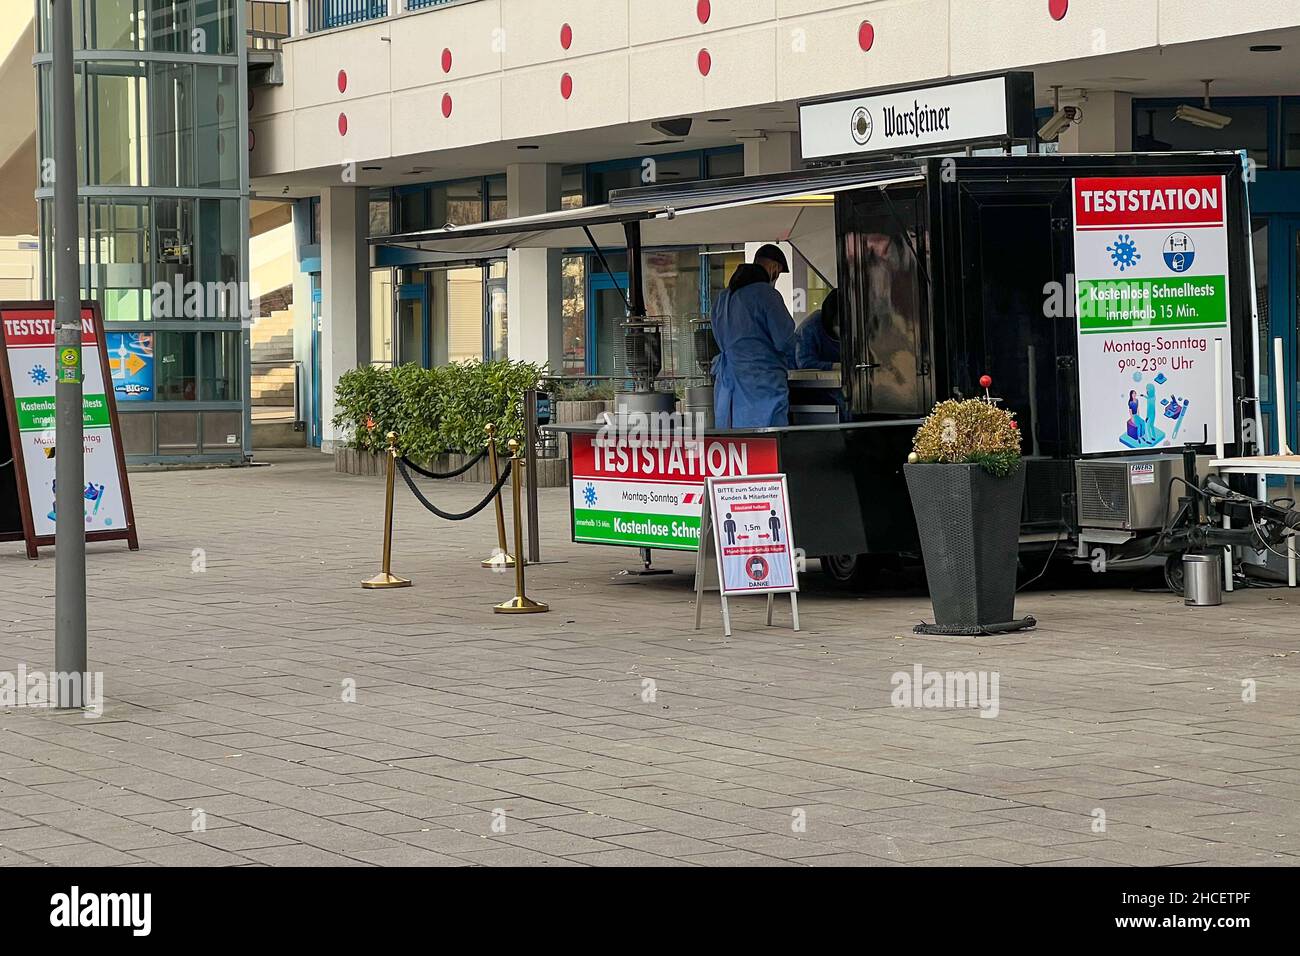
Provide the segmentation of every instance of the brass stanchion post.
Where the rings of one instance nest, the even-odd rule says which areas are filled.
[[[370,589],[397,588],[411,586],[411,580],[396,576],[391,573],[391,554],[393,523],[395,477],[397,453],[397,433],[389,432],[386,437],[389,443],[386,482],[385,527],[381,570],[379,574],[361,583],[362,588]]]
[[[495,507],[498,541],[497,552],[480,562],[483,568],[503,569],[515,566],[515,559],[509,552],[507,547],[503,505],[500,492],[495,497]],[[484,427],[488,437],[488,451],[492,484],[495,485],[499,478],[497,453],[495,442],[495,424],[489,423]]]
[[[521,482],[524,463],[519,441],[513,439],[508,443],[512,454],[511,475],[513,498],[514,541],[516,555],[523,555],[521,509]],[[516,596],[511,600],[495,606],[494,613],[537,613],[549,611],[549,605],[531,600],[525,595],[524,572],[525,561],[521,560],[515,562]]]

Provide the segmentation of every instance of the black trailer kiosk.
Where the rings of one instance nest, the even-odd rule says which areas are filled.
[[[629,335],[646,312],[639,268],[642,249],[661,246],[775,241],[788,243],[840,291],[842,360],[838,377],[851,421],[708,432],[685,449],[677,435],[630,433],[604,422],[560,427],[570,445],[573,541],[694,551],[699,536],[699,492],[706,474],[783,472],[788,475],[793,525],[801,548],[839,580],[859,575],[872,555],[918,555],[917,534],[902,471],[915,429],[937,400],[981,395],[980,376],[991,375],[994,394],[1019,416],[1027,469],[1021,547],[1094,563],[1181,552],[1210,540],[1171,531],[1189,442],[1206,462],[1215,437],[1214,339],[1222,343],[1221,403],[1228,453],[1254,453],[1237,442],[1246,419],[1254,426],[1258,357],[1243,159],[1234,152],[1148,155],[1045,155],[920,158],[618,191],[607,205],[382,239],[378,242],[464,256],[517,247],[569,248],[627,246],[630,266]],[[673,390],[651,380],[627,397],[631,408],[644,408],[645,391]]]

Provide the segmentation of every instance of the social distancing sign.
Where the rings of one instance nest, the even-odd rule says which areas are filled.
[[[786,475],[775,474],[724,478],[708,478],[706,485],[701,519],[702,547],[698,550],[696,576],[696,630],[700,627],[709,549],[713,551],[722,605],[724,634],[731,635],[728,598],[744,594],[766,595],[768,599],[767,624],[772,624],[773,597],[777,594],[790,593],[794,630],[799,630],[797,600],[798,583],[796,554],[791,525]]]

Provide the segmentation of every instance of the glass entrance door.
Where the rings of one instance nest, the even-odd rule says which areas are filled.
[[[629,287],[627,271],[614,271],[612,276],[604,270],[593,255],[588,262],[588,341],[595,344],[595,348],[587,351],[588,374],[612,376],[621,365],[622,327],[627,315],[625,296]],[[613,270],[626,265],[626,254],[606,256]]]
[[[400,283],[397,292],[397,355],[396,360],[398,364],[415,363],[427,368],[431,366],[429,324],[428,291],[425,281]]]

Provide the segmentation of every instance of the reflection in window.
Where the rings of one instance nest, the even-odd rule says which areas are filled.
[[[146,202],[130,202],[97,199],[89,201],[90,226],[88,248],[90,259],[87,274],[91,291],[103,304],[105,321],[137,321],[147,317],[147,258],[149,223],[149,208]]]
[[[242,385],[240,371],[241,347],[239,333],[213,332],[203,332],[201,346],[202,366],[200,398],[205,401],[239,401],[242,396]]]
[[[370,361],[374,364],[393,364],[393,315],[394,305],[393,272],[389,268],[371,271],[371,327],[370,338],[371,350]]]
[[[582,255],[572,255],[563,257],[561,266],[563,339],[562,348],[562,374],[567,375],[583,375],[586,371],[587,311],[586,304],[586,257]]]
[[[93,146],[90,155],[89,183],[96,185],[149,186],[147,175],[149,156],[148,128],[141,121],[147,98],[144,64],[133,62],[100,62],[85,64],[89,86],[89,138]]]
[[[177,187],[195,185],[194,155],[195,145],[192,115],[194,104],[194,68],[192,64],[178,63],[152,63],[150,67],[150,97],[149,122],[152,150],[153,186]]]
[[[488,265],[487,299],[489,323],[490,360],[505,360],[508,355],[507,263],[503,260],[497,260]]]
[[[195,354],[197,337],[191,333],[160,331],[155,334],[155,379],[156,399],[162,401],[185,401],[194,400],[196,396]]]

